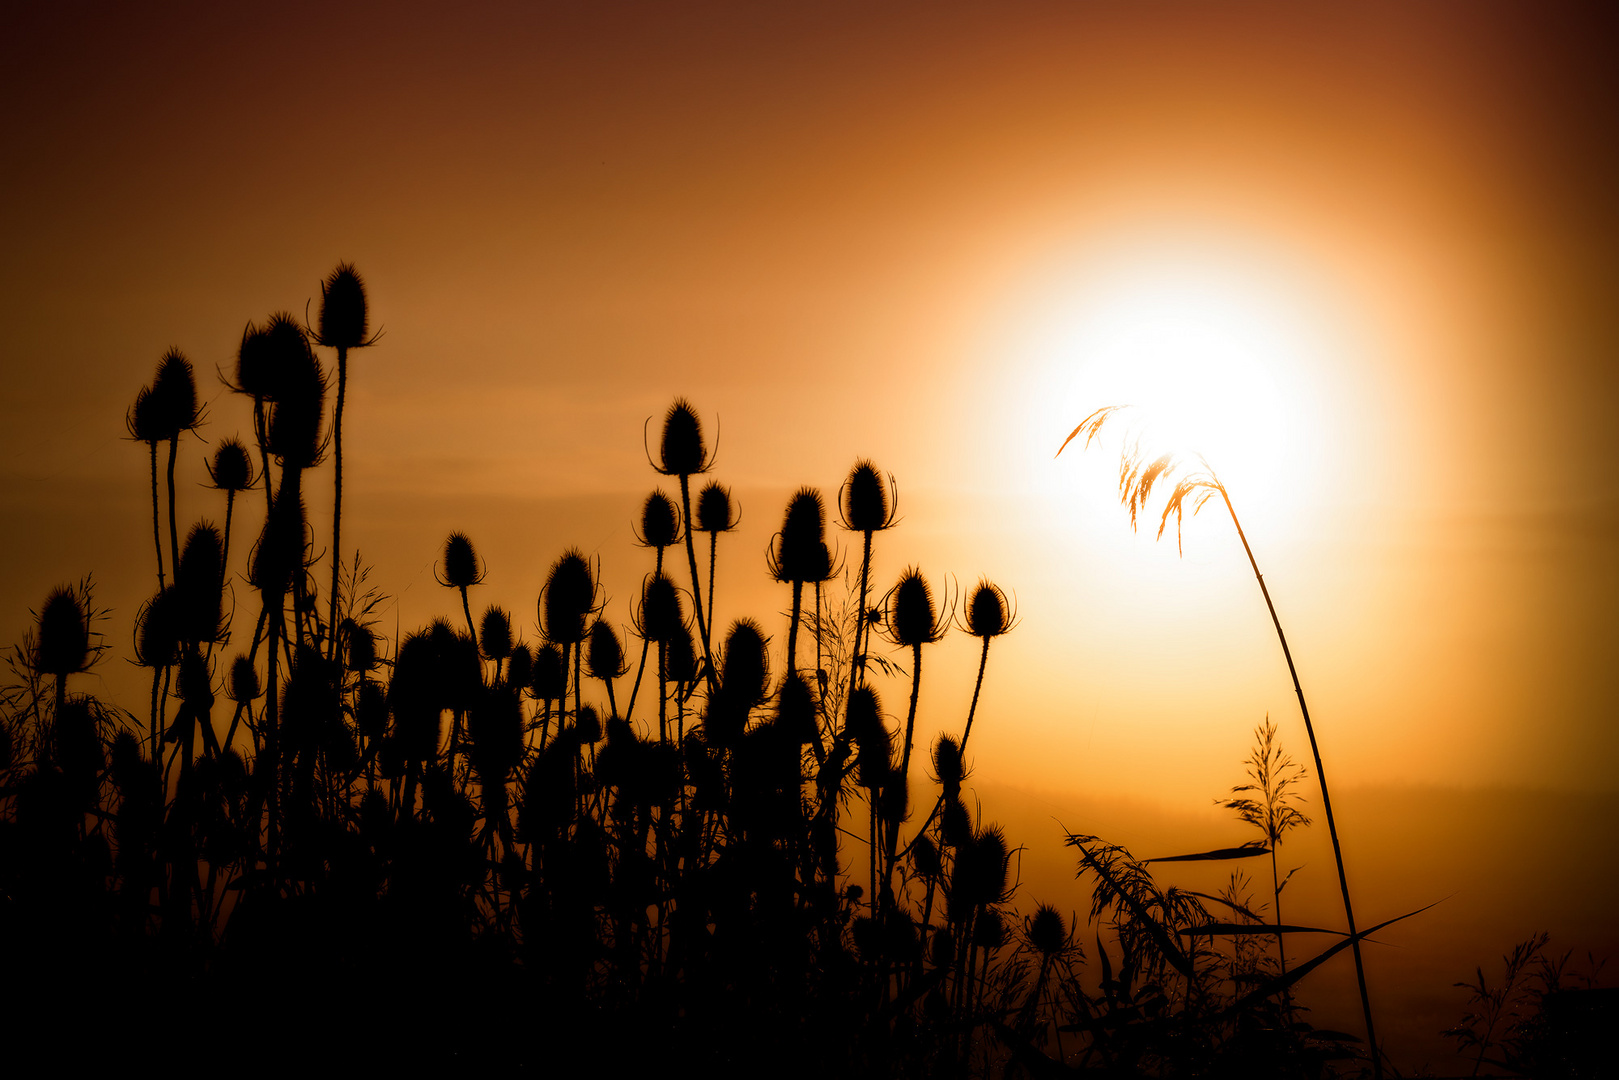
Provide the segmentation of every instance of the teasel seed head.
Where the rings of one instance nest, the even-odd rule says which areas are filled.
[[[840,493],[840,509],[845,529],[858,532],[874,532],[889,529],[894,523],[897,510],[897,489],[891,474],[886,482],[873,463],[863,459],[855,464]]]
[[[733,623],[727,635],[721,668],[723,688],[740,704],[750,708],[764,700],[769,682],[769,670],[766,639],[758,624],[751,619],[745,618]]]
[[[997,908],[990,907],[980,912],[975,922],[973,937],[974,944],[990,950],[998,949],[1005,943],[1006,935],[1004,919]]]
[[[438,581],[448,587],[465,588],[482,583],[484,574],[470,539],[462,532],[452,532],[446,541],[442,563],[442,575]]]
[[[303,565],[306,517],[302,501],[284,490],[273,499],[260,537],[251,555],[249,565],[249,582],[263,593],[284,594],[290,587],[294,574],[301,572]]]
[[[1015,610],[1001,589],[986,579],[981,579],[973,591],[966,607],[966,630],[970,635],[986,639],[1002,635],[1012,628],[1016,621]]]
[[[812,488],[800,488],[789,502],[781,531],[775,536],[775,543],[768,560],[772,576],[779,582],[816,582],[826,580],[832,573],[830,553],[824,541],[825,511],[820,493]]]
[[[950,735],[946,734],[940,736],[935,745],[933,756],[934,771],[947,799],[958,797],[964,773],[960,744]]]
[[[1041,903],[1029,922],[1027,934],[1030,944],[1044,957],[1049,958],[1060,952],[1067,944],[1067,932],[1061,914],[1049,904]]]
[[[263,692],[254,663],[246,655],[238,654],[232,659],[227,690],[229,699],[239,704],[246,704],[260,697]]]
[[[776,722],[786,736],[801,745],[813,743],[818,739],[817,710],[815,696],[808,679],[802,672],[795,672],[785,680],[778,695]]]
[[[366,674],[374,669],[378,663],[376,635],[366,626],[346,618],[341,625],[341,636],[346,645],[346,669],[351,672]]]
[[[699,494],[696,513],[698,531],[709,533],[727,532],[735,529],[740,522],[729,489],[717,482],[711,481],[705,485]]]
[[[645,546],[661,550],[675,544],[680,538],[680,513],[670,498],[660,490],[654,490],[646,499],[641,512],[638,541]]]
[[[695,642],[689,628],[682,623],[679,629],[665,644],[664,676],[670,681],[678,685],[689,685],[697,680],[699,668]]]
[[[181,633],[186,640],[199,643],[217,641],[221,632],[221,583],[223,575],[223,541],[218,531],[208,522],[200,522],[192,528],[183,547],[176,578],[181,604]]]
[[[592,624],[585,653],[587,673],[593,678],[605,680],[618,678],[625,674],[627,668],[623,646],[615,629],[606,621],[598,618]]]
[[[596,610],[596,580],[589,561],[578,549],[570,549],[553,564],[539,601],[542,628],[548,640],[560,644],[573,644],[582,641],[586,631],[586,618]]]
[[[504,660],[511,656],[513,648],[511,617],[502,607],[492,605],[484,611],[479,624],[479,644],[484,656],[491,660],[497,661]]]
[[[532,695],[541,700],[559,700],[566,695],[567,671],[562,651],[554,644],[546,644],[535,651],[529,687]]]
[[[593,707],[587,705],[580,707],[575,729],[577,736],[582,743],[594,743],[600,740],[603,734],[602,724],[598,713]]]
[[[941,870],[940,852],[930,838],[925,833],[914,840],[911,853],[913,865],[919,875],[925,879],[937,878]]]
[[[506,681],[508,685],[521,688],[528,688],[532,682],[534,667],[534,657],[532,649],[526,644],[518,643],[513,645],[507,661],[506,674]]]
[[[694,408],[683,398],[677,398],[665,416],[660,443],[660,463],[657,470],[664,475],[687,476],[705,472],[710,463],[699,420]]]
[[[959,797],[946,800],[941,817],[941,838],[946,845],[958,850],[971,841],[971,817],[964,802]]]
[[[169,438],[162,425],[161,401],[154,396],[150,387],[143,387],[138,393],[126,416],[126,427],[132,439],[153,446]]]
[[[193,429],[201,421],[193,367],[178,349],[171,347],[161,360],[151,388],[151,395],[157,415],[157,423],[166,438],[176,438],[181,432]]]
[[[367,345],[368,315],[367,302],[363,280],[351,264],[343,262],[322,282],[322,300],[318,319],[316,339],[319,345],[334,348],[356,348]]]
[[[38,615],[32,660],[34,669],[43,675],[68,675],[82,672],[90,666],[96,651],[92,646],[90,626],[90,612],[87,598],[71,587],[62,586],[51,590]]]
[[[256,478],[250,455],[238,438],[233,437],[220,443],[207,467],[215,489],[230,492],[238,492],[249,489],[255,484]]]
[[[137,664],[144,667],[165,667],[177,662],[180,642],[180,607],[177,586],[169,585],[159,591],[138,610],[135,622],[135,656]]]
[[[890,638],[898,645],[911,646],[936,642],[944,635],[948,621],[939,618],[931,588],[915,567],[906,570],[899,581],[886,597],[887,625]]]
[[[684,628],[684,614],[678,589],[666,574],[659,572],[649,576],[645,581],[639,616],[638,631],[646,640],[658,642],[669,642]]]
[[[902,775],[896,769],[891,772],[881,788],[879,795],[879,817],[891,827],[906,820],[909,815],[909,801],[908,778]]]

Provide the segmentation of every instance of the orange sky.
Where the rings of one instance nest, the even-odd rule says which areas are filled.
[[[117,650],[150,580],[144,450],[122,439],[124,410],[171,343],[192,356],[211,402],[207,441],[247,429],[247,410],[214,382],[247,320],[305,305],[338,258],[358,263],[387,336],[351,365],[344,536],[364,548],[404,630],[451,608],[431,569],[449,529],[468,531],[491,567],[484,593],[529,620],[546,565],[568,543],[600,553],[621,622],[648,558],[630,545],[629,520],[652,481],[640,444],[643,421],[683,393],[722,431],[719,476],[741,495],[745,527],[726,541],[719,609],[768,616],[788,602],[763,576],[763,548],[790,490],[805,482],[832,491],[858,455],[897,474],[906,521],[878,543],[880,582],[910,563],[969,584],[983,572],[1016,592],[1023,624],[993,651],[974,757],[984,783],[1139,801],[1196,816],[1238,779],[1251,728],[1268,710],[1301,756],[1304,736],[1262,605],[1227,521],[1205,517],[1188,530],[1186,556],[1131,531],[1113,496],[1111,450],[1049,455],[1110,384],[1074,328],[1107,309],[1110,282],[1174,280],[1243,297],[1299,327],[1300,348],[1271,360],[1277,391],[1269,489],[1229,480],[1292,640],[1335,783],[1616,793],[1619,733],[1611,691],[1619,516],[1614,422],[1619,164],[1612,31],[1570,8],[1472,3],[1316,5],[1091,3],[1036,5],[485,7],[470,15],[393,5],[337,16],[316,5],[261,12],[8,9],[1,35],[7,108],[0,279],[7,392],[0,409],[1,631],[17,641],[49,586],[93,570]],[[923,692],[923,731],[960,726],[974,645],[958,635],[940,645]],[[103,687],[126,704],[144,699],[132,668],[109,657]],[[221,515],[206,491],[184,490],[183,515]]]

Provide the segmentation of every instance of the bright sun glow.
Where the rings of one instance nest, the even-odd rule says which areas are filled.
[[[1323,387],[1319,376],[1330,351],[1324,333],[1292,286],[1243,263],[1161,254],[1090,267],[1036,318],[1022,365],[1033,381],[1026,403],[1040,437],[1053,441],[1046,454],[1089,412],[1104,405],[1134,405],[1110,424],[1104,452],[1115,456],[1125,432],[1141,438],[1141,451],[1150,458],[1163,453],[1201,454],[1242,503],[1256,509],[1302,479],[1320,450]],[[1068,452],[1083,451],[1080,439]]]

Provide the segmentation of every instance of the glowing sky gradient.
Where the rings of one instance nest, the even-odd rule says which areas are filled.
[[[859,455],[897,474],[905,522],[878,545],[877,581],[911,563],[970,585],[983,572],[1016,593],[1023,624],[994,653],[974,741],[978,778],[1050,799],[1123,797],[1236,829],[1205,808],[1236,781],[1252,727],[1269,710],[1300,755],[1305,749],[1285,670],[1229,522],[1205,516],[1186,530],[1186,555],[1131,530],[1114,497],[1112,449],[1050,456],[1079,417],[1125,386],[1088,335],[1130,281],[1151,295],[1236,295],[1291,343],[1263,363],[1273,402],[1248,494],[1228,475],[1294,645],[1335,785],[1533,790],[1598,800],[1619,793],[1619,725],[1610,684],[1619,586],[1618,153],[1613,31],[1586,13],[1539,4],[1066,3],[1047,5],[489,5],[453,16],[439,5],[144,12],[90,5],[7,9],[0,27],[8,134],[0,154],[0,319],[7,390],[0,408],[1,630],[15,642],[49,586],[94,571],[116,650],[150,584],[145,449],[123,439],[123,412],[171,343],[194,359],[210,402],[206,441],[248,430],[248,409],[216,383],[247,320],[304,307],[339,258],[364,272],[384,339],[350,363],[344,537],[362,548],[405,631],[451,608],[431,569],[451,528],[471,534],[491,568],[484,594],[529,620],[546,565],[568,543],[600,553],[621,622],[647,561],[630,543],[629,519],[652,483],[641,426],[683,393],[720,429],[720,477],[741,496],[745,526],[722,549],[719,616],[770,615],[788,602],[763,576],[763,547],[798,484],[833,490]],[[958,635],[937,647],[918,731],[960,726],[975,644]],[[122,658],[102,663],[105,691],[129,704],[145,693]],[[223,515],[201,488],[182,493],[183,516]],[[1481,959],[1511,944],[1493,937],[1458,948]]]

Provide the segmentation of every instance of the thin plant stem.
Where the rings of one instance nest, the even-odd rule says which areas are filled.
[[[1224,486],[1216,481],[1216,486],[1227,508],[1264,597],[1286,661],[1309,739],[1323,800],[1323,807],[1329,830],[1350,937],[1367,1036],[1367,1043],[1375,1077],[1382,1078],[1381,1057],[1376,1038],[1360,945],[1338,836],[1322,759],[1305,697],[1283,629],[1266,585],[1243,529]]]

